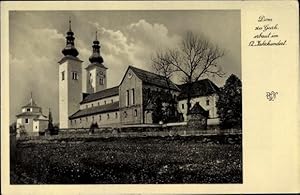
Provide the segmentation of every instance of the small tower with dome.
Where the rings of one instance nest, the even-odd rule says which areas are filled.
[[[21,134],[32,135],[39,135],[44,133],[47,128],[48,123],[48,119],[42,112],[42,108],[38,106],[35,102],[31,92],[31,97],[29,103],[23,106],[20,114],[16,115],[17,119],[17,125],[16,123],[17,129],[17,135],[20,136]]]
[[[104,66],[104,62],[103,58],[100,54],[100,43],[97,38],[97,30],[96,32],[95,41],[94,39],[93,44],[92,48],[93,48],[92,54],[89,59],[90,63],[86,68],[87,76],[87,84],[86,89],[89,94],[97,92],[103,90],[107,88],[107,84],[106,73],[107,67]]]

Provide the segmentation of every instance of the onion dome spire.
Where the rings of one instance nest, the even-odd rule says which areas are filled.
[[[97,30],[96,32],[96,36],[94,41],[93,42],[93,47],[92,45],[93,51],[93,52],[89,59],[90,62],[93,63],[98,63],[100,64],[104,62],[104,61],[101,55],[100,54],[100,44],[99,46],[100,42],[97,39]]]
[[[71,25],[71,19],[69,19],[69,31],[67,32],[66,39],[66,47],[62,50],[62,54],[63,52],[64,56],[68,56],[68,55],[70,56],[77,57],[79,53],[78,52],[76,48],[75,49],[74,41],[75,37],[74,39],[74,33],[72,32]]]

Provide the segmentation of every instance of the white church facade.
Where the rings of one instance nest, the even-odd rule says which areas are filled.
[[[82,72],[83,61],[77,57],[79,53],[75,47],[74,41],[75,39],[70,25],[66,37],[66,46],[62,51],[64,56],[59,62],[59,125],[61,129],[68,128],[88,128],[93,124],[97,123],[98,127],[111,126],[119,127],[123,125],[140,124],[153,124],[151,108],[145,104],[146,98],[145,92],[152,91],[164,91],[168,90],[174,98],[178,99],[177,109],[183,116],[183,120],[187,120],[187,108],[186,85],[177,85],[170,80],[166,82],[165,78],[157,74],[131,66],[128,67],[119,85],[111,88],[107,88],[107,71],[108,67],[104,64],[104,60],[100,53],[100,42],[96,38],[93,42],[93,49],[92,54],[89,59],[90,62],[84,72]],[[216,106],[216,102],[218,98],[217,94],[219,89],[213,82],[208,79],[203,79],[194,84],[192,95],[192,107],[197,101],[208,113],[208,125],[217,125],[219,122]],[[86,74],[86,91],[83,93],[82,79],[84,74]]]

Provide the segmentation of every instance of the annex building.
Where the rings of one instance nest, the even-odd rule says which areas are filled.
[[[95,122],[99,127],[104,126],[117,126],[137,124],[153,124],[152,114],[153,110],[151,105],[146,104],[147,98],[145,92],[154,91],[164,91],[169,90],[173,97],[178,100],[177,108],[178,112],[182,114],[183,120],[187,120],[187,104],[186,85],[177,85],[170,80],[166,80],[163,76],[132,66],[128,67],[119,85],[111,88],[107,88],[107,71],[108,67],[104,64],[104,60],[100,53],[100,43],[97,39],[97,34],[92,46],[93,50],[89,60],[89,64],[83,73],[82,66],[83,61],[77,57],[79,53],[75,47],[74,40],[74,34],[72,31],[70,22],[68,31],[66,37],[66,45],[62,52],[64,56],[59,62],[59,122],[60,128],[88,128]],[[216,104],[218,97],[217,93],[219,89],[213,82],[208,79],[204,79],[194,83],[192,90],[192,107],[196,104],[208,113],[208,125],[217,125],[219,121],[217,113]],[[87,91],[83,92],[82,81],[82,74],[86,74],[87,81],[86,86]]]

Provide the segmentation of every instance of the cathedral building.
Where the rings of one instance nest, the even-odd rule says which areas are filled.
[[[107,88],[107,71],[108,67],[104,64],[104,60],[100,51],[100,43],[96,36],[92,46],[93,50],[84,73],[82,71],[83,61],[77,57],[79,53],[76,48],[74,42],[75,38],[71,26],[71,22],[69,22],[69,29],[66,36],[66,45],[62,52],[64,56],[59,62],[59,124],[61,129],[68,128],[88,128],[95,122],[100,127],[111,126],[119,127],[123,125],[142,124],[152,124],[153,122],[151,105],[146,104],[147,98],[147,92],[154,91],[159,92],[168,90],[174,98],[178,99],[177,110],[183,115],[183,119],[187,121],[187,98],[185,94],[186,85],[178,85],[160,75],[132,66],[128,67],[119,85],[111,88]],[[192,99],[192,105],[198,102],[209,114],[208,124],[218,124],[218,118],[216,109],[217,93],[219,89],[212,81],[205,79],[199,81],[194,85]],[[86,74],[87,81],[86,84],[86,92],[82,92],[82,74]]]

